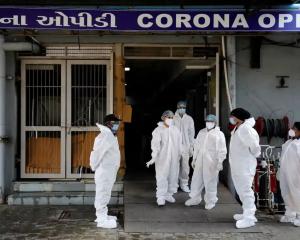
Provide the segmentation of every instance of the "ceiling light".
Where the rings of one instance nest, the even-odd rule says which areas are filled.
[[[300,1],[298,0],[297,0],[293,2],[292,7],[295,8],[300,8]]]
[[[211,66],[205,65],[186,65],[185,68],[187,70],[202,70],[211,69]]]

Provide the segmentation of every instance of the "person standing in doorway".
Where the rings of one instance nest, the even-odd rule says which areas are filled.
[[[174,121],[175,125],[179,130],[180,131],[182,136],[183,152],[182,156],[180,160],[180,163],[178,171],[179,171],[179,177],[178,182],[179,180],[180,188],[185,192],[190,192],[190,190],[188,185],[189,181],[189,175],[190,169],[189,164],[189,160],[193,153],[193,145],[195,134],[195,130],[193,118],[186,113],[186,102],[184,101],[179,101],[177,105],[177,110],[175,114]]]
[[[286,210],[285,215],[281,217],[280,222],[285,223],[293,223],[295,226],[300,227],[300,122],[295,122],[293,128],[289,130],[289,135],[290,139],[282,145],[282,152],[280,160],[280,185],[282,196],[284,200]]]
[[[255,121],[249,112],[242,108],[236,108],[231,112],[229,120],[231,124],[235,126],[235,127],[231,133],[230,147],[229,154],[229,159],[232,177],[233,182],[237,193],[242,203],[243,214],[236,214],[232,217],[236,220],[236,228],[246,228],[254,226],[257,221],[255,214],[256,210],[254,193],[252,189],[252,185],[256,170],[257,162],[257,157],[259,157],[261,153],[261,149],[259,143],[259,136],[255,129],[254,130]]]
[[[95,138],[93,149],[90,156],[90,165],[92,170],[95,171],[95,180],[96,190],[95,201],[94,205],[96,210],[96,217],[97,227],[108,228],[117,228],[117,217],[108,215],[108,210],[107,206],[109,203],[111,196],[111,192],[114,184],[116,180],[117,173],[120,165],[120,153],[118,141],[116,136],[120,123],[120,119],[113,114],[109,114],[104,119],[104,125],[96,124],[100,131],[100,134]]]
[[[205,208],[209,210],[215,207],[216,202],[218,201],[217,194],[217,188],[219,172],[223,169],[223,162],[226,157],[227,153],[226,142],[225,137],[223,133],[217,125],[217,120],[216,116],[211,114],[206,117],[206,128],[202,129],[198,134],[194,144],[194,151],[192,165],[194,171],[191,184],[191,188],[190,199],[185,202],[185,205],[188,206],[199,205],[202,200],[202,192],[205,188],[205,194],[204,198],[205,202]]]
[[[156,192],[157,202],[158,206],[164,206],[166,201],[172,203],[176,202],[173,195],[177,190],[178,186],[178,167],[180,158],[182,154],[181,134],[178,129],[174,126],[173,122],[174,112],[168,110],[163,113],[161,119],[163,121],[158,123],[158,127],[153,131],[151,144],[152,154],[151,153],[152,159],[146,163],[147,167],[155,163],[156,181],[157,187]]]

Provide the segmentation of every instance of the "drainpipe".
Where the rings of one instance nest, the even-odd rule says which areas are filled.
[[[36,44],[35,43],[23,42],[15,42],[11,43],[7,42],[3,44],[3,49],[6,51],[17,51],[15,52],[22,51],[30,51],[34,53],[38,53],[40,51],[40,47]],[[3,36],[2,37],[3,39]]]
[[[7,102],[6,93],[7,88],[6,77],[6,62],[5,51],[27,51],[38,52],[40,48],[37,44],[25,42],[9,43],[5,43],[3,35],[0,35],[0,204],[5,202],[5,197],[6,181],[5,176],[6,166],[5,162],[10,159],[6,159],[6,152],[8,148],[7,145],[9,141],[7,125],[6,120],[6,110],[9,105],[9,102]]]
[[[2,140],[6,135],[5,110],[6,100],[6,90],[5,67],[6,69],[5,62],[5,52],[2,46],[3,46],[4,40],[3,36],[0,36],[0,204],[4,202],[4,198],[5,178],[5,151],[6,149],[4,141]]]
[[[226,37],[222,36],[222,47],[223,59],[223,63],[224,73],[225,81],[226,93],[229,107],[230,113],[233,109],[232,102],[229,87],[228,71],[227,64],[227,59],[225,42],[225,38]]]

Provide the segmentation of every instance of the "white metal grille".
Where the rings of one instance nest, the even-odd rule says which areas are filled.
[[[85,57],[106,58],[110,58],[113,50],[112,47],[107,47],[87,46],[80,46],[82,47],[76,46],[48,46],[50,47],[46,47],[46,56],[51,57]]]
[[[26,121],[26,126],[59,126],[61,121],[61,78],[61,66],[58,64],[30,64],[26,66],[26,102],[27,106]]]
[[[103,122],[103,119],[106,112],[106,97],[107,73],[107,69],[106,65],[95,64],[71,64],[72,96],[72,126],[95,126],[96,122]]]
[[[66,48],[64,47],[46,47],[46,56],[53,57],[65,57],[66,55]]]

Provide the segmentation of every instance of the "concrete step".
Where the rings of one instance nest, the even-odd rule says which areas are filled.
[[[11,205],[94,205],[95,185],[93,180],[87,180],[85,181],[22,181],[14,182],[13,186],[14,192],[8,196],[8,204]],[[119,181],[114,184],[112,192],[112,197],[109,205],[123,205],[123,181]]]
[[[95,191],[95,186],[94,181],[17,181],[19,182],[14,182],[13,187],[14,192],[90,192]],[[112,192],[123,192],[123,182],[121,181],[117,181],[114,185]]]
[[[50,192],[16,192],[8,196],[8,205],[93,205],[94,203],[95,192],[90,192],[86,191],[82,192],[77,191],[75,192],[66,192],[60,191],[56,192],[52,191]],[[123,205],[123,192],[112,192],[112,196],[109,205]]]

